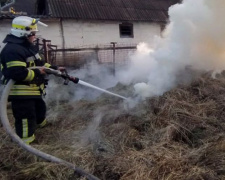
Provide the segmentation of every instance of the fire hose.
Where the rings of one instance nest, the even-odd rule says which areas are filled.
[[[91,174],[90,174],[86,172],[81,168],[77,167],[71,163],[51,155],[43,152],[25,143],[15,132],[10,125],[7,113],[7,105],[9,93],[15,82],[15,81],[11,79],[7,84],[4,89],[1,98],[0,115],[2,124],[6,131],[12,139],[14,142],[18,143],[19,146],[31,153],[48,161],[66,166],[67,167],[74,170],[74,173],[80,176],[85,177],[89,180],[100,180],[100,179]],[[73,79],[66,73],[61,73],[60,71],[51,69],[50,68],[46,68],[46,73],[50,74],[54,74],[54,75],[63,77],[67,83],[68,80],[74,80],[74,77]]]

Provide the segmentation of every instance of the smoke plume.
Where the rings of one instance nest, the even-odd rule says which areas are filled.
[[[219,0],[214,1],[210,0],[184,0],[182,3],[173,5],[169,9],[169,21],[164,31],[161,36],[155,36],[154,41],[150,44],[143,42],[137,46],[137,51],[130,56],[130,63],[126,69],[122,68],[116,72],[116,77],[109,73],[109,68],[96,65],[97,64],[89,64],[81,70],[77,70],[70,72],[71,75],[79,77],[80,79],[104,89],[106,89],[114,86],[119,82],[126,85],[134,84],[135,94],[144,100],[147,97],[159,96],[177,85],[177,84],[186,82],[191,79],[191,74],[189,70],[208,71],[221,72],[225,67],[225,38],[224,34],[225,30],[225,19],[223,18],[225,6],[225,0]],[[64,99],[71,99],[71,94],[73,96],[72,100],[78,100],[83,98],[92,100],[99,96],[102,93],[86,87],[70,85],[70,91],[65,91],[61,88],[62,93],[64,93]]]
[[[142,97],[142,98],[160,95],[178,84],[178,79],[181,80],[180,75],[185,72],[187,67],[197,70],[209,71],[209,70],[221,72],[225,67],[225,38],[224,34],[225,30],[225,19],[223,18],[225,5],[225,0],[219,0],[215,1],[209,0],[185,0],[180,4],[173,5],[169,9],[169,22],[164,32],[162,37],[155,37],[154,43],[151,46],[142,42],[138,46],[137,51],[131,58],[131,63],[129,69],[125,72],[120,72],[120,81],[124,83],[137,82],[134,86],[136,93]],[[185,81],[185,76],[181,79]]]

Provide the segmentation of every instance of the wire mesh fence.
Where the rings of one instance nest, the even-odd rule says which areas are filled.
[[[112,44],[101,45],[97,45],[81,46],[76,48],[58,49],[50,49],[48,52],[49,62],[52,64],[56,64],[62,66],[67,66],[76,67],[78,68],[87,63],[91,61],[94,61],[98,63],[106,63],[119,64],[123,64],[127,63],[128,60],[129,62],[129,55],[133,53],[136,49],[136,44],[122,44],[110,43]]]

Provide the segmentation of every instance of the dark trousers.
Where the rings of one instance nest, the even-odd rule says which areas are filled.
[[[15,100],[15,99],[11,101],[13,114],[15,119],[15,127],[17,135],[22,138],[26,138],[31,136],[35,134],[34,133],[38,124],[40,124],[45,120],[46,112],[46,105],[43,99],[39,98],[41,99],[21,99]]]

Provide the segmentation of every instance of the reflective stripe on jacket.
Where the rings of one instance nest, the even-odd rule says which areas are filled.
[[[40,98],[44,92],[45,85],[44,84],[45,81],[43,76],[38,69],[27,69],[30,67],[41,66],[50,67],[51,65],[43,61],[40,56],[35,46],[28,42],[27,38],[19,38],[15,36],[11,35],[7,35],[3,43],[7,43],[3,49],[1,53],[1,65],[2,73],[7,83],[8,79],[12,79],[16,81],[14,86],[12,88],[9,95],[9,99],[19,98],[23,97],[24,98]]]

